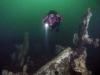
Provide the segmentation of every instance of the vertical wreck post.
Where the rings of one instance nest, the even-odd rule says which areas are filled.
[[[78,33],[75,33],[74,35],[74,39],[73,40],[74,46],[73,50],[74,50],[71,56],[71,60],[70,65],[71,63],[71,69],[72,69],[75,74],[76,72],[76,75],[78,74],[81,75],[91,75],[91,72],[88,71],[86,65],[86,60],[87,56],[86,49],[85,45],[90,44],[88,45],[93,45],[97,47],[99,46],[99,39],[92,40],[94,39],[92,37],[91,39],[88,33],[88,29],[90,20],[92,16],[91,8],[88,8],[87,12],[84,17],[83,20],[83,21],[79,27],[79,29]]]

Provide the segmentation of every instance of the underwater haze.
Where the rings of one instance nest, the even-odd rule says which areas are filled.
[[[79,25],[82,21],[83,17],[86,12],[88,7],[92,8],[93,16],[90,22],[90,24],[89,31],[93,38],[98,37],[100,38],[100,1],[98,0],[0,0],[0,65],[5,65],[9,64],[10,56],[11,52],[12,52],[17,49],[15,48],[16,44],[20,44],[24,41],[23,40],[25,32],[28,32],[29,34],[29,50],[30,55],[35,57],[35,56],[39,58],[40,57],[43,55],[45,55],[49,57],[45,57],[48,59],[53,56],[57,53],[54,48],[55,48],[55,45],[61,45],[65,47],[72,46],[73,34],[78,31],[78,29],[77,31]],[[52,9],[57,11],[59,14],[63,16],[63,21],[60,26],[60,30],[61,31],[57,32],[48,31],[48,33],[45,33],[45,30],[43,25],[42,24],[42,20],[44,16],[46,16],[50,9],[51,11]],[[100,55],[98,52],[100,50],[89,50],[90,58],[91,58],[95,59],[94,64],[99,64],[100,67]],[[49,42],[47,49],[46,47],[45,49],[46,43],[47,42]],[[97,66],[93,66],[96,67],[97,69]],[[94,68],[93,70],[95,70]]]

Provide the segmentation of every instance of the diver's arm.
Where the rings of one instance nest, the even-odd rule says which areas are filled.
[[[57,13],[57,17],[60,18],[60,22],[63,22],[63,17],[58,14]]]

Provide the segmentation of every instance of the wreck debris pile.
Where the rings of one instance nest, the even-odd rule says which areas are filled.
[[[2,74],[0,75],[29,75],[27,72],[27,65],[24,65],[23,67],[23,71],[21,72],[14,72],[7,70],[6,69],[2,70]]]

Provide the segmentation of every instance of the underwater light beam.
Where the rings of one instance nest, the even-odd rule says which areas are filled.
[[[44,24],[45,34],[45,47],[47,51],[48,49],[49,43],[48,34],[49,24],[47,23]]]
[[[48,23],[44,23],[46,24],[44,25],[46,30],[49,28],[49,24]]]

